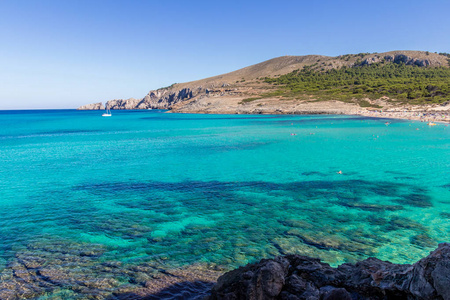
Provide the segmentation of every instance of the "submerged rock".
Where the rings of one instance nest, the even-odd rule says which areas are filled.
[[[427,257],[412,265],[395,264],[374,258],[370,258],[355,264],[344,264],[336,268],[322,262],[318,259],[296,255],[290,255],[269,259],[265,259],[255,264],[251,264],[226,273],[219,278],[217,284],[213,287],[209,300],[220,299],[347,299],[439,299],[445,300],[450,299],[450,243],[443,243]]]

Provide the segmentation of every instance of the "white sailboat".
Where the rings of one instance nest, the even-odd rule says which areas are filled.
[[[104,117],[108,117],[112,116],[110,109],[107,108],[105,113],[101,115]]]

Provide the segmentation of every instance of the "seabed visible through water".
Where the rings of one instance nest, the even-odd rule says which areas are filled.
[[[360,260],[371,256],[397,263],[412,263],[425,256],[441,242],[448,242],[450,228],[450,127],[441,124],[431,127],[421,122],[393,120],[386,127],[384,119],[331,115],[309,116],[277,115],[209,115],[165,114],[161,111],[113,111],[113,117],[103,119],[98,111],[0,111],[0,211],[0,298],[27,297],[40,299],[121,298],[156,293],[156,297],[167,295],[201,296],[224,271],[252,262],[282,254],[293,253],[317,257],[333,265]]]

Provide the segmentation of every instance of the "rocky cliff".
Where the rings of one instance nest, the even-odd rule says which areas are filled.
[[[104,110],[105,108],[101,102],[97,103],[96,103],[84,105],[78,108],[78,110]]]
[[[448,57],[442,55],[420,51],[394,51],[384,53],[371,53],[351,54],[332,57],[316,55],[298,56],[285,56],[276,58],[229,73],[191,82],[174,84],[168,87],[151,91],[141,99],[127,99],[111,100],[106,103],[106,107],[113,109],[170,109],[176,112],[191,112],[214,113],[220,112],[237,113],[251,113],[259,110],[263,113],[272,113],[277,109],[267,108],[267,104],[279,105],[279,97],[265,97],[263,102],[259,101],[245,102],[246,99],[257,98],[261,95],[275,91],[276,87],[264,82],[263,77],[276,77],[293,71],[308,66],[325,70],[339,68],[344,66],[349,67],[376,63],[381,61],[426,67],[449,66]],[[283,110],[290,112],[298,111],[295,105],[303,102],[298,101]],[[325,107],[321,112],[326,113],[334,113]],[[90,105],[85,105],[78,109],[89,109]]]
[[[427,257],[412,265],[400,265],[372,258],[353,264],[343,264],[335,269],[317,259],[296,255],[289,255],[266,260],[237,269],[222,275],[212,290],[209,300],[222,299],[299,299],[321,299],[325,300],[338,299],[346,300],[383,299],[423,299],[450,300],[450,243],[443,243]]]
[[[146,107],[140,107],[139,105],[142,100],[140,99],[128,98],[130,99],[117,99],[111,100],[106,102],[105,106],[110,109],[119,110],[143,109],[148,108]]]

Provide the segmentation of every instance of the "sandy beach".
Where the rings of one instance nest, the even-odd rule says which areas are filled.
[[[450,123],[450,110],[411,110],[401,109],[379,110],[374,110],[362,109],[357,111],[357,115],[381,118],[387,118],[400,119],[415,120],[423,122],[435,122]]]

